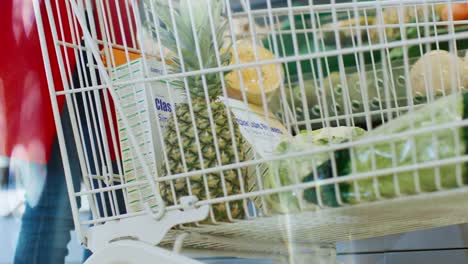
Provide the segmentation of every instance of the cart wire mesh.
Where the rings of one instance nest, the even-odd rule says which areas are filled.
[[[402,211],[393,210],[400,219],[419,219],[418,216],[435,220],[419,228],[466,221],[465,213],[437,221],[435,215],[441,211],[402,215],[406,204],[408,209],[425,205],[418,198],[443,193],[454,199],[441,199],[441,208],[461,209],[454,201],[462,197],[467,175],[468,6],[463,1],[395,0],[316,4],[312,0],[299,4],[291,0],[276,8],[267,0],[264,7],[253,9],[251,1],[241,0],[242,10],[234,10],[230,0],[45,0],[45,8],[41,11],[36,0],[36,15],[76,228],[84,244],[87,237],[80,227],[97,226],[125,218],[151,214],[156,226],[168,211],[184,210],[181,197],[196,196],[195,207],[210,205],[209,217],[201,222],[180,225],[177,229],[233,238],[237,234],[267,237],[262,231],[282,229],[277,226],[298,225],[293,238],[303,242],[367,237],[376,234],[360,217],[359,208],[368,206],[373,209],[361,211],[369,218],[385,211],[386,203],[393,201]],[[323,220],[322,228],[344,211],[342,231],[324,235],[304,233],[308,240],[302,241],[301,232],[310,227],[310,219]],[[93,219],[79,220],[77,199],[89,199]],[[416,222],[381,229],[380,235],[417,228]],[[73,138],[65,138],[62,129],[72,128]],[[79,190],[75,180],[78,176],[86,188]],[[276,219],[297,219],[268,225]],[[62,83],[52,82],[57,73]],[[386,219],[374,218],[385,226]]]

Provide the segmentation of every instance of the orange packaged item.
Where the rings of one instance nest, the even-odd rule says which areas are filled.
[[[110,59],[111,64],[116,64],[111,66],[116,67],[125,64],[129,62],[142,57],[141,54],[133,52],[128,51],[128,59],[125,50],[121,49],[113,48],[111,49],[112,55]],[[107,59],[104,53],[101,55],[101,59],[103,62],[104,66],[108,67],[107,63]],[[112,56],[114,60],[114,63],[112,60]],[[128,61],[129,58],[130,61]]]

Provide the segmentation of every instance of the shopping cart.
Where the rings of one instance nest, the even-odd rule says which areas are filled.
[[[252,10],[250,0],[241,0],[243,11],[233,12],[229,0],[172,1],[162,0],[95,1],[83,0],[45,1],[45,10],[34,0],[35,12],[76,231],[82,244],[94,252],[88,263],[198,263],[181,253],[274,258],[287,263],[332,263],[336,261],[334,242],[371,237],[468,222],[467,155],[465,108],[468,64],[464,59],[468,36],[467,6],[462,2],[421,0],[401,1],[355,1],[343,3],[294,5],[294,1],[286,1],[283,7],[275,7],[267,0],[264,8]],[[92,215],[90,220],[79,219],[77,199],[88,199]],[[77,192],[72,179],[80,175],[85,187]],[[69,125],[73,131],[73,138],[64,138],[63,127]],[[59,74],[64,90],[57,90],[53,81]],[[79,162],[80,172],[71,171],[71,162]],[[66,118],[60,109],[64,100],[67,108]],[[68,148],[73,145],[78,150],[72,156]],[[51,70],[54,63],[58,64],[59,72]],[[46,43],[49,35],[54,43]]]

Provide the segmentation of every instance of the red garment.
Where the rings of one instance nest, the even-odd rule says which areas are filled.
[[[51,149],[56,133],[48,88],[37,29],[32,1],[1,0],[0,5],[1,14],[0,19],[2,42],[2,62],[0,66],[0,155],[43,164],[47,163],[50,156]],[[56,90],[64,90],[58,66],[44,1],[39,0],[55,87]],[[117,1],[120,7],[127,43],[130,47],[131,43],[129,24],[129,18],[125,7],[130,1],[122,0],[102,1],[109,2],[117,43],[122,45],[122,38],[116,12]],[[50,1],[55,13],[55,20],[59,36],[61,39],[55,3],[60,2],[60,17],[64,26],[64,35],[67,42],[72,42],[65,1]],[[74,55],[73,50],[68,48],[67,51],[71,69],[75,67]],[[58,96],[60,110],[64,104],[64,96]],[[130,9],[130,20],[133,24],[133,10]],[[112,155],[115,154],[111,143],[109,147]],[[97,25],[99,38],[101,39],[99,29],[101,28]],[[98,24],[98,18],[95,11],[95,20]],[[114,117],[114,123],[116,126],[116,118]],[[108,138],[110,143],[110,132]]]

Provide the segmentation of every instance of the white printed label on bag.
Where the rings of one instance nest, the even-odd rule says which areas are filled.
[[[264,111],[260,107],[250,104],[248,105],[241,101],[233,99],[219,97],[231,111],[234,115],[243,136],[260,156],[265,157],[273,154],[276,147],[284,138],[292,137],[287,129],[269,112],[268,118],[265,117]]]

